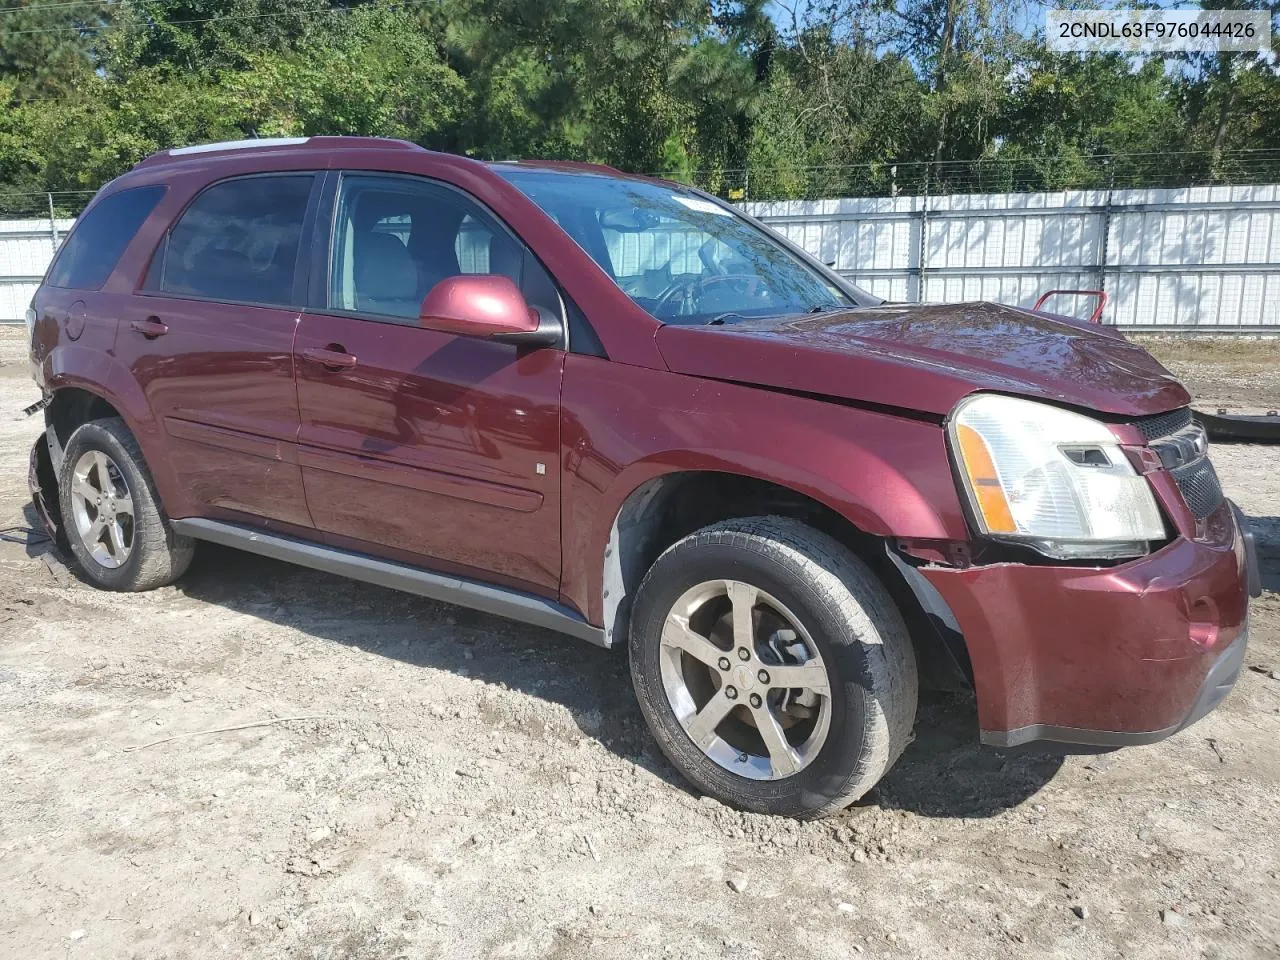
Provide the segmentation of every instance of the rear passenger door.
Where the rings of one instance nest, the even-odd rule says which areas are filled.
[[[473,198],[454,188],[418,177],[345,173],[336,191],[329,255],[313,267],[312,306],[302,319],[296,344],[298,394],[301,410],[300,455],[308,500],[317,528],[335,536],[337,544],[436,567],[554,595],[560,582],[559,396],[565,352],[555,347],[533,348],[423,329],[417,322],[422,299],[438,281],[464,273],[495,273],[512,277],[532,305],[564,315],[557,286],[529,250]]]
[[[299,422],[292,356],[293,342],[306,287],[303,250],[317,177],[307,172],[229,178],[202,189],[170,228],[155,253],[139,296],[132,298],[131,315],[123,318],[117,340],[120,359],[131,367],[167,437],[172,467],[188,498],[207,515],[236,519],[256,518],[310,527],[295,443]]]

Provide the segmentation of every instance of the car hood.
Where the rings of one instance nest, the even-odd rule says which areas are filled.
[[[670,369],[679,373],[821,395],[945,416],[963,396],[980,389],[1015,394],[1117,415],[1138,416],[1166,411],[1190,403],[1186,389],[1145,350],[1125,340],[1118,331],[1048,314],[993,303],[979,302],[953,305],[882,305],[811,316],[738,321],[716,326],[662,326],[657,335],[658,348]]]

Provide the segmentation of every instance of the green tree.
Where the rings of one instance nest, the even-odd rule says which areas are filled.
[[[90,0],[74,3],[51,3],[47,0],[20,0],[0,7],[0,78],[9,80],[7,101],[54,98],[65,95],[92,77],[95,64],[94,46],[98,34],[109,21],[110,4]]]
[[[1179,75],[1179,91],[1186,119],[1188,141],[1209,152],[1205,173],[1209,179],[1221,180],[1235,172],[1223,158],[1227,150],[1274,148],[1280,135],[1280,70],[1275,63],[1276,4],[1270,0],[1202,0],[1199,6],[1208,9],[1268,11],[1273,20],[1272,49],[1264,54],[1240,52],[1188,55],[1185,59],[1185,68]]]
[[[694,0],[565,0],[532,4],[524,0],[458,0],[449,9],[450,61],[475,92],[474,113],[458,132],[459,141],[477,155],[507,158],[538,154],[604,162],[632,170],[659,170],[671,147],[671,137],[688,132],[692,110],[669,85],[673,67],[705,20],[706,6]]]
[[[1268,55],[1133,58],[1050,54],[1040,33],[1022,37],[1015,0],[578,0],[12,0],[0,12],[0,191],[90,190],[152,151],[199,141],[270,134],[348,134],[394,136],[483,158],[545,157],[597,161],[641,172],[659,171],[721,191],[748,186],[752,198],[853,194],[1199,182],[1280,174],[1255,158],[1242,168],[1238,151],[1274,147],[1280,135],[1280,75]],[[1269,9],[1274,0],[1202,0],[1203,4]]]
[[[1140,181],[1156,164],[1173,164],[1185,145],[1172,82],[1160,60],[1151,59],[1138,64],[1120,55],[1051,54],[1041,48],[1022,62],[1019,77],[1011,87],[1007,110],[998,127],[1002,146],[992,154],[1000,159],[998,189],[1057,189],[1067,186],[1126,184]],[[1109,159],[1112,154],[1127,155],[1117,166]]]
[[[111,72],[121,76],[140,67],[166,67],[179,71],[203,73],[224,69],[248,69],[252,58],[264,52],[286,50],[303,44],[316,30],[341,14],[345,6],[325,0],[130,0],[115,7],[114,29],[105,34],[104,57]]]
[[[263,136],[332,134],[393,137],[431,144],[442,140],[468,109],[467,85],[443,60],[438,45],[408,13],[381,6],[367,6],[316,27],[305,50],[270,51],[249,56],[247,70],[223,72],[221,90],[238,105],[241,121],[254,134]]]
[[[765,0],[748,0],[742,3],[713,4],[711,21],[673,60],[670,78],[672,94],[689,109],[689,141],[686,147],[690,162],[706,168],[741,168],[746,165],[755,123],[768,87],[779,38],[777,28],[768,14]]]

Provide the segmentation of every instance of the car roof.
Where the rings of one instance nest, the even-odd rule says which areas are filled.
[[[514,167],[551,172],[596,175],[614,178],[655,181],[659,179],[625,172],[611,166],[580,161],[525,159],[482,162],[462,155],[432,151],[408,141],[388,138],[336,136],[258,138],[197,144],[160,151],[147,157],[134,166],[134,171],[154,168],[196,160],[235,157],[250,160],[256,155],[268,156],[295,155],[301,157],[326,154],[339,150],[347,151],[354,150],[377,152],[432,154],[456,160],[472,160],[500,174],[501,169]]]

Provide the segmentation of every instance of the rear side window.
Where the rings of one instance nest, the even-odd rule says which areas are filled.
[[[51,268],[46,281],[51,286],[78,289],[96,289],[102,286],[114,268],[126,248],[166,191],[163,185],[152,185],[123,190],[101,200],[80,217]]]
[[[177,296],[271,305],[288,305],[292,303],[299,248],[313,178],[312,174],[243,178],[219,183],[200,193],[172,229],[157,254],[148,275],[146,289]]]

